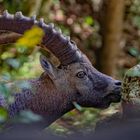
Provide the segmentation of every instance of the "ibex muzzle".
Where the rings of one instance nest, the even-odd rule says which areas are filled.
[[[41,45],[45,47],[51,51],[60,61],[60,66],[56,67],[49,62],[46,57],[42,55],[40,59],[41,64],[45,72],[38,78],[33,80],[28,81],[31,86],[31,89],[22,89],[20,94],[15,94],[15,102],[8,107],[9,112],[10,116],[13,116],[22,110],[29,109],[36,113],[43,115],[47,119],[49,123],[55,120],[61,116],[65,113],[73,109],[74,109],[73,102],[76,102],[82,106],[89,107],[105,108],[109,106],[111,102],[119,102],[121,97],[120,92],[120,87],[121,83],[115,80],[110,77],[99,72],[94,68],[88,59],[77,47],[75,43],[68,38],[64,36],[54,28],[52,24],[47,26],[42,20],[37,21],[34,17],[30,18],[23,16],[21,12],[17,12],[14,16],[5,11],[3,15],[0,18],[0,30],[6,30],[22,34],[29,29],[34,25],[38,26],[44,30],[45,34],[41,43]]]

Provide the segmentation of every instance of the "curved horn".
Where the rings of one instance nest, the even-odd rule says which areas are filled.
[[[0,17],[0,30],[4,30],[11,31],[16,33],[23,34],[26,30],[30,29],[33,25],[37,25],[38,26],[44,30],[45,34],[42,40],[41,45],[45,46],[48,49],[58,58],[62,65],[67,65],[71,63],[79,61],[81,56],[81,53],[74,42],[72,41],[67,37],[63,36],[61,32],[57,31],[52,24],[50,24],[46,25],[43,20],[44,19],[39,19],[41,20],[37,21],[35,16],[34,16],[30,18],[23,16],[21,12],[16,12],[14,16],[10,14],[6,11],[4,11],[2,15]]]

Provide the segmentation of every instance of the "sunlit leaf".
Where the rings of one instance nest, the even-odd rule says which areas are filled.
[[[5,52],[1,55],[1,59],[4,59],[2,60],[13,57],[15,55],[13,53],[9,52]]]
[[[93,25],[94,23],[94,21],[92,17],[91,16],[87,16],[85,19],[85,23],[89,25]]]
[[[26,47],[24,48],[29,47],[33,47],[41,42],[42,38],[44,35],[44,31],[40,28],[36,26],[33,26],[32,28],[24,33],[23,37],[18,40],[16,44],[17,47]]]

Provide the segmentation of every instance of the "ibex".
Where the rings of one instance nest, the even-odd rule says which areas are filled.
[[[0,104],[8,109],[10,118],[16,115],[22,110],[28,109],[44,117],[47,121],[48,125],[60,117],[67,112],[75,108],[72,102],[77,102],[80,106],[87,107],[106,108],[113,102],[119,102],[121,97],[120,88],[121,82],[101,73],[94,68],[88,58],[77,48],[76,44],[67,37],[63,36],[61,32],[56,30],[52,24],[46,25],[42,19],[37,21],[35,17],[30,18],[23,16],[21,12],[17,12],[14,16],[5,11],[0,17],[0,30],[11,31],[22,35],[25,31],[29,29],[34,25],[38,26],[44,30],[45,34],[42,40],[41,45],[48,49],[57,57],[61,64],[57,67],[50,63],[45,56],[41,55],[40,60],[41,65],[44,71],[40,77],[33,80],[28,81],[31,87],[30,89],[22,89],[20,93],[12,93],[15,97],[15,102],[9,105],[6,104],[4,98],[1,96]]]

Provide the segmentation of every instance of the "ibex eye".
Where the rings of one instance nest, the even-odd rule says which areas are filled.
[[[86,75],[87,74],[83,71],[79,72],[75,75],[79,78],[84,78]]]

